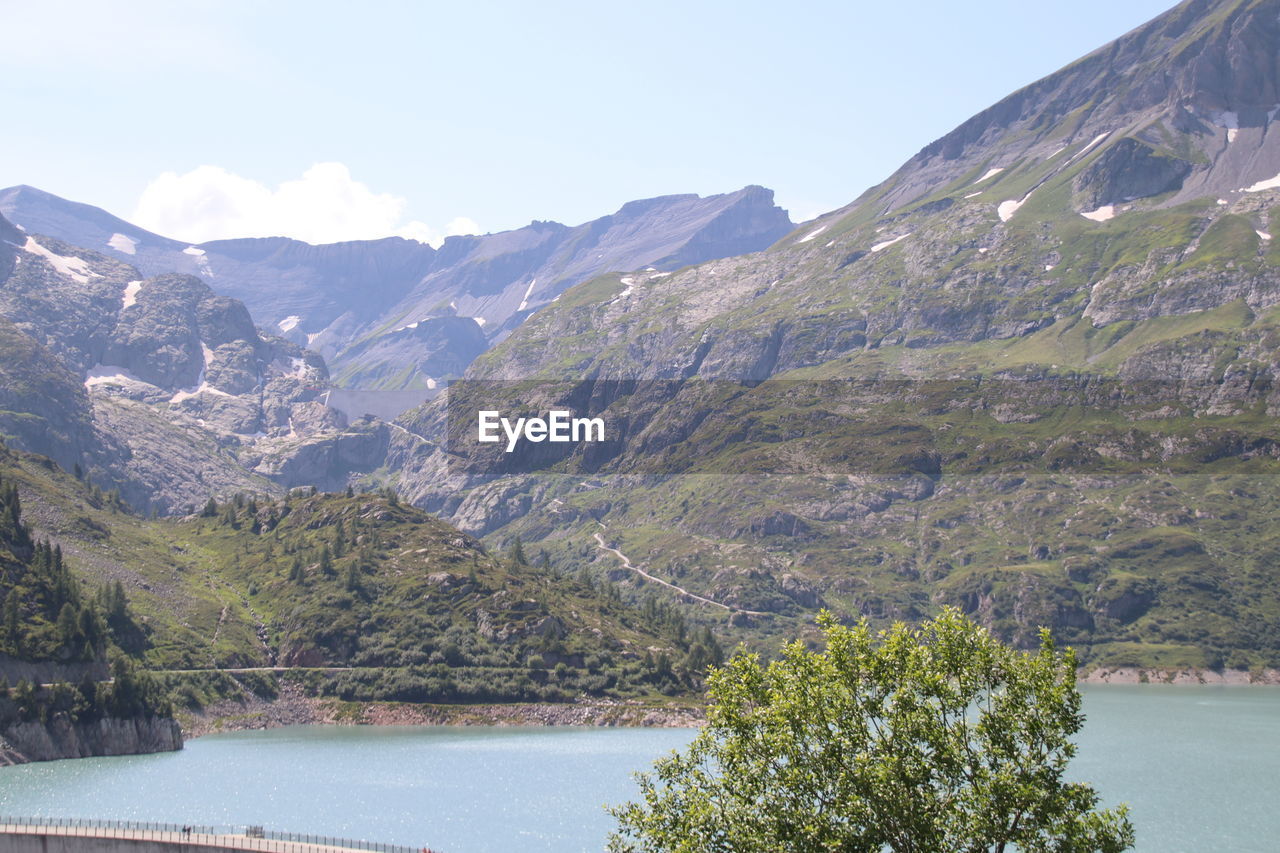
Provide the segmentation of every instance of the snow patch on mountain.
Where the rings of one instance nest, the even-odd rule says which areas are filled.
[[[814,239],[826,230],[828,226],[823,224],[798,240],[797,243],[805,243]]]
[[[137,241],[121,233],[114,233],[107,242],[108,247],[129,255],[136,255]]]
[[[999,204],[997,208],[997,212],[999,217],[1002,222],[1008,222],[1026,201],[1028,196],[1018,200],[1007,200]]]
[[[1111,135],[1111,131],[1107,131],[1100,134],[1081,150],[1074,155],[1068,160],[1066,165],[1069,165],[1084,156]]]
[[[122,295],[122,310],[133,306],[136,302],[136,297],[142,286],[142,281],[132,281],[127,284]]]
[[[905,239],[911,235],[908,233],[895,238],[873,245],[870,250],[873,253],[877,253]]]
[[[1261,181],[1241,190],[1242,192],[1251,193],[1280,188],[1280,174],[1277,174],[1275,177]]]
[[[1095,210],[1081,213],[1084,218],[1097,222],[1105,222],[1111,220],[1116,214],[1116,210],[1114,205],[1105,205]]]
[[[59,255],[47,249],[38,243],[34,238],[28,237],[21,249],[26,252],[41,257],[51,265],[56,271],[81,283],[88,283],[90,276],[99,277],[97,273],[92,272],[85,261],[79,258]]]
[[[522,311],[526,310],[528,306],[528,301],[538,279],[533,278],[526,289],[522,299],[517,310]]]
[[[124,367],[117,365],[106,365],[99,363],[89,370],[84,381],[85,387],[91,387],[97,385],[133,383],[149,384],[134,375]]]
[[[1227,130],[1227,139],[1228,143],[1234,142],[1239,130],[1239,118],[1238,113],[1231,111],[1224,111],[1213,115],[1212,122],[1214,125]]]

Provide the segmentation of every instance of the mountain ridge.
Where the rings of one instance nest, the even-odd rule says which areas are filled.
[[[397,237],[314,246],[285,237],[220,240],[191,245],[152,234],[92,206],[67,201],[29,186],[0,189],[0,211],[29,229],[124,260],[148,276],[171,272],[199,276],[220,293],[243,301],[257,321],[283,337],[322,353],[331,364],[336,385],[356,390],[431,390],[435,382],[459,375],[474,358],[566,288],[607,269],[630,269],[650,265],[669,270],[702,260],[766,248],[791,230],[790,218],[773,203],[772,191],[753,185],[734,193],[702,197],[692,194],[662,196],[626,203],[617,212],[577,226],[536,221],[523,228],[489,235],[448,237],[439,249]],[[433,355],[417,358],[421,322],[432,322],[444,334]]]

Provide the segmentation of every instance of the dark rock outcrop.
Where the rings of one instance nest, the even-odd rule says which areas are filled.
[[[1107,205],[1115,205],[1180,189],[1185,178],[1192,171],[1192,164],[1179,158],[1158,153],[1152,147],[1132,138],[1125,138],[1105,150],[1103,154],[1075,179],[1074,185],[1084,211],[1092,211]]]

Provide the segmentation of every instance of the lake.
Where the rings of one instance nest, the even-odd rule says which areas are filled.
[[[221,734],[193,740],[180,753],[53,762],[0,769],[0,813],[212,824],[260,824],[269,828],[433,847],[451,853],[601,850],[612,822],[601,805],[635,796],[631,773],[648,768],[654,758],[689,742],[691,730],[567,728],[457,728],[295,727],[265,731]],[[1212,850],[1274,852],[1280,831],[1280,689],[1145,686],[1085,688],[1086,723],[1071,775],[1092,782],[1102,793],[1104,806],[1128,801],[1138,833],[1138,851],[1173,853]]]

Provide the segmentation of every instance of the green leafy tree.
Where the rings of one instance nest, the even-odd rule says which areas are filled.
[[[757,655],[739,654],[708,677],[708,723],[686,751],[657,761],[654,772],[639,777],[642,800],[610,809],[620,827],[609,843],[613,851],[884,851],[930,853],[1123,851],[1134,843],[1126,808],[1097,810],[1099,797],[1087,784],[1066,782],[1063,773],[1076,748],[1070,739],[1083,724],[1073,652],[1058,653],[1046,630],[1035,654],[1010,649],[952,608],[916,629],[901,624],[877,634],[864,623],[843,627],[825,612],[819,618],[827,648],[817,653],[798,641],[785,647],[781,658],[765,667]]]

